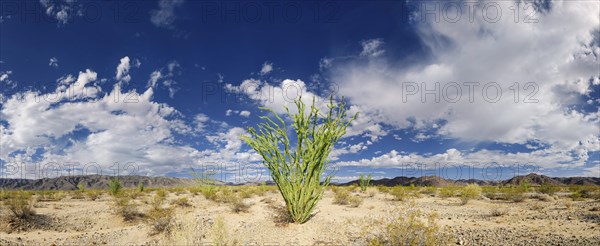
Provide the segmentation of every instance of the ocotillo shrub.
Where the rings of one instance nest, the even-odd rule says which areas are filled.
[[[292,127],[295,134],[296,145],[294,147],[287,132],[289,126],[274,110],[266,108],[260,108],[270,112],[274,115],[275,119],[265,116],[260,117],[265,121],[257,126],[258,129],[251,128],[247,129],[251,136],[241,136],[244,141],[262,156],[264,165],[270,170],[270,175],[277,186],[285,202],[290,215],[296,223],[304,223],[309,219],[315,206],[321,198],[325,189],[329,185],[332,175],[327,175],[321,184],[321,179],[329,163],[328,156],[334,145],[345,133],[347,127],[356,116],[346,121],[346,108],[343,100],[337,107],[331,98],[328,106],[329,110],[328,115],[323,115],[315,105],[314,101],[307,115],[306,106],[300,99],[295,101],[298,113],[293,114],[286,108],[289,115],[293,122]]]
[[[361,174],[359,178],[359,182],[360,188],[362,192],[366,192],[366,191],[369,186],[372,179],[372,175],[370,174],[367,176],[363,174]]]

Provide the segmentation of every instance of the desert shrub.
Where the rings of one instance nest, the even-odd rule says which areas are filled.
[[[499,207],[500,206],[495,206],[497,207],[492,208],[490,212],[490,215],[494,217],[498,217],[506,215],[508,213],[508,209]]]
[[[151,205],[153,209],[160,209],[166,200],[166,194],[157,191],[157,192],[152,198],[150,202],[150,206]]]
[[[122,189],[123,187],[121,183],[118,178],[114,178],[110,180],[108,184],[109,189],[109,193],[114,196],[118,195]]]
[[[173,201],[173,205],[174,204],[181,207],[188,207],[192,205],[189,202],[188,198],[184,197],[181,197]]]
[[[590,198],[595,199],[600,199],[600,188],[596,187],[588,186],[574,186],[570,188],[571,192],[572,192],[570,196],[574,201],[577,201],[586,199]]]
[[[522,202],[525,200],[525,189],[522,187],[508,187],[510,188],[501,189],[501,195],[502,199],[510,201],[517,203]]]
[[[553,195],[560,190],[560,187],[555,186],[545,183],[544,183],[539,187],[538,186],[537,191],[543,194],[544,194],[552,196]]]
[[[334,192],[334,199],[333,203],[335,204],[342,205],[348,205],[349,203],[350,196],[350,192],[346,189],[342,187],[332,187],[332,191]]]
[[[173,220],[173,208],[162,208],[160,209],[152,209],[146,214],[147,222],[150,226],[152,230],[150,233],[152,235],[170,231]]]
[[[137,187],[137,189],[139,192],[143,192],[144,191],[144,187],[145,188],[143,183],[139,183]]]
[[[85,197],[85,193],[80,191],[81,190],[76,190],[78,191],[74,191],[71,196],[72,199],[84,199]]]
[[[359,207],[363,202],[363,198],[359,196],[355,195],[357,196],[350,196],[348,199],[348,205],[351,207]]]
[[[400,186],[395,186],[390,189],[390,193],[393,197],[393,200],[400,201],[405,201],[409,199],[411,195],[408,189],[404,187]]]
[[[87,196],[89,200],[94,201],[98,199],[102,194],[102,192],[101,191],[93,190],[89,190],[87,191],[86,192],[86,196]]]
[[[525,180],[522,180],[519,185],[519,188],[524,192],[528,192],[530,187],[529,181]]]
[[[540,201],[544,201],[546,202],[555,200],[550,196],[542,193],[543,194],[532,194],[530,197],[530,198],[539,200]]]
[[[483,186],[482,189],[482,195],[490,199],[495,200],[502,198],[498,195],[499,189],[499,187],[495,186]]]
[[[452,187],[442,187],[441,189],[440,187],[439,194],[438,192],[439,197],[443,198],[447,198],[454,197],[457,195],[457,192],[456,188]]]
[[[229,235],[227,225],[225,221],[222,217],[217,217],[214,223],[211,228],[210,232],[212,240],[214,245],[220,246],[225,245],[236,245],[238,244],[237,240],[232,240]]]
[[[156,192],[155,196],[157,196],[163,198],[163,199],[166,198],[167,194],[167,191],[164,189],[160,189],[156,190]]]
[[[238,191],[240,197],[244,199],[249,198],[250,198],[256,193],[256,189],[254,187],[246,186],[248,187],[244,187]]]
[[[423,187],[420,189],[420,193],[426,195],[435,196],[437,191],[437,188],[433,186],[426,186],[428,187]]]
[[[427,246],[440,245],[448,245],[452,240],[451,234],[446,231],[445,227],[440,226],[437,222],[438,216],[436,213],[424,214],[413,204],[407,208],[400,210],[399,214],[394,215],[375,222],[373,228],[379,228],[383,225],[381,232],[371,235],[368,241],[368,245],[391,245],[395,246],[412,245],[423,245]],[[427,222],[422,221],[424,216]]]
[[[542,205],[538,202],[531,204],[530,209],[533,210],[537,211],[542,210],[543,210],[544,206]]]
[[[390,187],[380,185],[378,186],[377,187],[378,191],[384,193],[389,193],[390,191]]]
[[[564,205],[566,209],[569,210],[573,207],[573,202],[568,200],[567,200],[563,202],[563,207]]]
[[[329,112],[326,116],[320,113],[313,100],[313,104],[307,112],[305,103],[301,99],[295,100],[297,113],[293,114],[287,109],[289,115],[293,120],[292,127],[295,133],[296,146],[293,146],[287,133],[288,128],[284,120],[272,109],[263,108],[274,115],[278,123],[265,115],[260,118],[266,121],[258,125],[258,131],[253,128],[247,129],[251,136],[242,136],[242,139],[263,157],[263,162],[270,171],[271,177],[276,184],[294,221],[301,224],[308,220],[331,180],[332,174],[327,175],[322,183],[321,179],[328,166],[327,158],[334,145],[345,133],[346,129],[356,116],[346,121],[346,108],[343,100],[338,106],[334,105],[332,97],[328,106]]]
[[[231,187],[223,187],[222,189],[218,189],[220,190],[216,193],[216,197],[215,201],[223,203],[230,203],[234,201],[237,197],[237,195]]]
[[[60,191],[44,190],[46,191],[41,191],[37,192],[38,197],[38,201],[59,201],[65,198],[67,193]]]
[[[3,189],[0,189],[0,201],[3,201],[9,198],[10,198],[10,192],[7,191]]]
[[[143,215],[138,211],[138,207],[137,206],[129,197],[123,196],[124,197],[119,197],[115,198],[114,207],[115,205],[115,210],[116,214],[120,216],[126,221],[132,221]]]
[[[202,195],[208,200],[217,201],[218,195],[217,197],[218,188],[214,186],[206,185],[208,186],[203,186],[199,187],[199,190]]]
[[[10,211],[10,215],[9,219],[14,222],[19,221],[23,221],[27,220],[31,218],[36,214],[33,205],[33,197],[31,193],[24,191],[18,191],[6,196],[3,203],[6,208]]]
[[[372,189],[368,189],[367,195],[369,196],[367,197],[374,197],[378,192],[378,190],[376,189],[370,188]]]
[[[244,201],[244,199],[238,196],[233,197],[235,198],[231,198],[229,202],[233,212],[238,213],[242,212],[246,213],[250,209],[251,205],[250,203]]]
[[[368,187],[370,186],[370,183],[372,179],[372,175],[371,174],[367,175],[361,174],[359,178],[359,185],[362,192],[366,192]]]
[[[461,204],[463,205],[467,204],[469,200],[478,198],[480,196],[481,192],[481,188],[479,185],[475,184],[470,184],[466,186],[461,190],[461,194],[460,196],[461,200]]]
[[[77,186],[79,191],[82,193],[85,192],[85,184],[82,182],[80,182]]]

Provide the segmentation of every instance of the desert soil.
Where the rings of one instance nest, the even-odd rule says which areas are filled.
[[[373,198],[358,192],[352,194],[364,196],[364,202],[357,208],[333,204],[333,193],[329,190],[318,205],[315,216],[303,224],[279,224],[274,222],[274,205],[283,205],[283,201],[277,192],[245,199],[252,204],[248,212],[234,213],[229,205],[207,200],[201,195],[169,193],[167,201],[172,201],[183,196],[188,197],[191,207],[177,207],[174,226],[171,232],[152,235],[150,227],[143,221],[124,222],[122,218],[114,213],[113,198],[106,194],[95,201],[67,198],[53,202],[36,202],[35,209],[38,215],[32,226],[24,230],[14,230],[5,225],[0,228],[0,245],[201,245],[205,243],[222,242],[226,244],[261,245],[365,245],[370,236],[369,226],[377,225],[378,221],[406,208],[411,202],[393,201],[390,195],[379,192]],[[529,199],[520,203],[490,200],[483,197],[471,201],[466,205],[461,205],[458,198],[441,198],[423,195],[419,198],[412,198],[413,206],[427,213],[436,212],[439,217],[438,223],[454,236],[450,245],[600,245],[600,202],[591,200],[568,202],[568,198],[558,195],[548,201]],[[147,194],[136,199],[143,211],[151,206],[143,202],[151,199],[152,194]],[[506,215],[492,216],[492,210],[505,210]]]

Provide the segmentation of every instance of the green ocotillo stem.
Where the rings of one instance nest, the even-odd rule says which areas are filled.
[[[260,108],[274,114],[274,119],[266,116],[260,116],[264,121],[257,125],[257,129],[251,127],[247,130],[251,136],[241,136],[243,140],[258,153],[262,156],[264,165],[269,169],[272,178],[276,184],[286,204],[288,210],[293,220],[298,223],[304,223],[309,219],[316,205],[321,198],[325,189],[329,185],[332,175],[327,175],[321,184],[321,179],[329,163],[327,158],[335,143],[344,135],[349,124],[356,118],[358,114],[346,121],[346,107],[343,100],[336,105],[331,97],[328,106],[329,112],[324,116],[316,106],[314,100],[307,115],[305,103],[300,99],[294,101],[298,111],[294,114],[290,113],[289,108],[285,108],[289,116],[293,121],[292,127],[296,136],[296,143],[294,148],[287,134],[288,125],[274,110],[267,108]]]

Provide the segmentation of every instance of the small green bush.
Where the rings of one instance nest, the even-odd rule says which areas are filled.
[[[137,187],[137,188],[139,192],[143,192],[144,191],[144,187],[145,188],[143,183],[139,183]]]
[[[109,193],[114,196],[116,196],[119,194],[123,187],[121,183],[118,178],[114,178],[110,180],[108,184],[109,188]]]
[[[545,183],[544,183],[539,187],[537,189],[538,192],[552,196],[553,195],[557,192],[560,191],[560,187],[555,186]]]
[[[461,204],[463,205],[467,204],[469,200],[478,198],[480,196],[481,192],[481,188],[479,185],[475,184],[469,184],[462,189],[460,197],[461,199]]]
[[[393,197],[393,200],[398,201],[406,201],[410,199],[413,195],[413,194],[410,187],[397,186],[390,188],[390,193]]]

